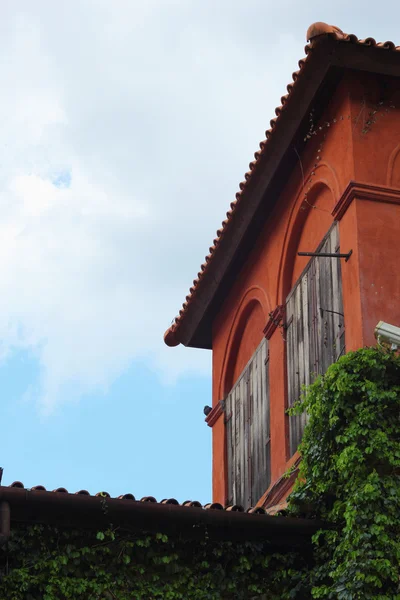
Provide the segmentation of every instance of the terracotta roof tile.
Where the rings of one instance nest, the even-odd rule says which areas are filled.
[[[127,494],[125,494],[118,496],[118,499],[127,500],[131,500],[136,501],[136,499],[134,495],[129,493]]]
[[[243,512],[244,510],[242,506],[240,505],[231,505],[226,508],[227,511],[239,512]]]
[[[193,283],[178,315],[171,326],[167,330],[164,335],[164,342],[171,347],[180,344],[175,334],[186,314],[190,305],[200,286],[203,278],[218,249],[219,244],[225,233],[231,227],[232,219],[238,206],[245,197],[251,181],[257,171],[262,157],[268,150],[269,140],[274,134],[274,130],[282,115],[299,78],[309,59],[310,54],[318,47],[318,39],[322,36],[329,35],[337,41],[380,48],[387,51],[400,52],[400,47],[390,41],[377,43],[373,38],[359,39],[355,34],[346,34],[337,27],[318,22],[311,25],[307,31],[307,39],[308,43],[305,47],[305,58],[298,61],[299,69],[292,74],[292,82],[287,85],[287,94],[281,97],[281,105],[275,109],[276,117],[270,120],[270,128],[265,133],[266,139],[260,142],[260,149],[254,153],[255,160],[250,163],[250,170],[245,174],[244,179],[239,185],[240,191],[236,193],[236,200],[231,203],[231,209],[226,213],[227,219],[223,221],[222,226],[217,232],[217,236],[213,241],[213,246],[210,247],[209,252],[200,268],[197,278]]]
[[[143,497],[138,501],[132,493],[126,493],[118,496],[112,499],[122,500],[129,500],[135,502],[180,506],[190,508],[202,508],[206,510],[222,510],[230,512],[246,512],[258,514],[266,514],[266,510],[259,507],[251,508],[245,511],[244,507],[237,505],[230,505],[224,506],[219,503],[208,503],[203,505],[198,501],[187,500],[181,503],[174,498],[164,499],[158,502],[153,496],[147,496]],[[92,496],[89,492],[85,490],[81,490],[71,494],[66,488],[61,487],[51,491],[40,485],[35,486],[31,488],[25,488],[24,484],[20,481],[16,481],[7,486],[0,486],[2,487],[26,489],[28,491],[39,491],[53,494],[58,493],[66,494]],[[92,495],[96,497],[112,498],[108,492],[103,491]]]
[[[250,508],[246,512],[242,506],[224,506],[218,503],[210,503],[203,506],[200,502],[187,500],[181,504],[174,498],[165,499],[158,502],[151,495],[136,501],[132,493],[113,497],[105,491],[92,496],[85,491],[70,493],[64,488],[48,491],[42,486],[35,486],[31,489],[25,488],[21,482],[16,481],[9,486],[0,486],[0,498],[2,505],[8,505],[9,510],[5,510],[6,521],[2,540],[7,539],[16,522],[29,524],[40,523],[59,526],[84,528],[98,531],[110,527],[121,527],[125,530],[152,533],[162,532],[188,540],[251,541],[263,541],[283,548],[302,547],[311,542],[312,537],[323,524],[315,519],[294,518],[290,516],[273,517],[267,514],[265,509],[260,507]]]

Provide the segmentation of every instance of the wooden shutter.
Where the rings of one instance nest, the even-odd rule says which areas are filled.
[[[287,298],[286,307],[286,321],[287,327],[286,338],[288,395],[288,406],[291,407],[300,398],[303,386],[308,385],[315,379],[316,375],[321,374],[345,352],[344,322],[342,296],[341,264],[338,258],[314,257],[310,262]],[[306,414],[289,417],[290,454],[294,453],[301,439],[306,421]],[[331,253],[339,251],[338,227],[335,222],[317,251]]]
[[[241,505],[247,508],[255,504],[266,490],[270,482],[270,428],[269,405],[268,360],[268,342],[264,339],[257,349],[228,396],[225,401],[226,417],[226,441],[228,480],[228,503]]]

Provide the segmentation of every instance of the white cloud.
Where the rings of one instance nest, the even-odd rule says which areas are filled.
[[[48,412],[58,403],[89,391],[105,389],[136,357],[146,358],[166,381],[192,369],[204,373],[209,369],[209,352],[164,348],[162,334],[179,308],[257,146],[302,52],[305,29],[316,17],[312,7],[290,2],[277,6],[256,0],[226,2],[146,0],[78,0],[66,3],[18,1],[6,2],[0,25],[0,69],[2,89],[0,96],[0,358],[16,348],[33,348],[42,367],[41,406]],[[329,19],[339,25],[341,11],[349,28],[347,3],[339,2]]]

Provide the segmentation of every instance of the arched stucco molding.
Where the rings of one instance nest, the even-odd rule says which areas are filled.
[[[219,384],[218,395],[220,399],[226,396],[234,384],[233,377],[234,372],[237,361],[241,338],[251,315],[257,308],[261,307],[263,314],[264,324],[266,323],[271,307],[269,298],[265,290],[258,286],[253,286],[244,293],[237,306],[231,325],[223,359]]]
[[[392,186],[394,182],[395,167],[397,166],[399,170],[398,179],[400,182],[400,143],[394,149],[390,155],[388,162],[387,175],[386,181],[388,186]]]
[[[279,266],[275,305],[284,304],[287,295],[291,288],[293,270],[301,237],[304,229],[310,221],[311,215],[317,211],[322,211],[325,215],[323,221],[328,220],[333,221],[331,214],[338,196],[338,181],[335,173],[332,167],[326,163],[315,169],[315,173],[319,169],[318,178],[307,191],[307,201],[304,200],[305,193],[303,187],[300,189],[291,209],[285,233],[284,240]],[[325,233],[321,233],[321,240]],[[328,191],[328,195],[323,193]]]

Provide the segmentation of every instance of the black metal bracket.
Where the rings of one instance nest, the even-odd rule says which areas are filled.
[[[338,258],[344,258],[346,263],[348,261],[352,254],[352,250],[351,250],[347,253],[329,253],[319,252],[321,253],[315,252],[297,252],[298,256],[317,257]]]
[[[326,312],[333,314],[336,314],[344,318],[344,314],[337,311],[327,309],[320,307],[321,318],[323,318],[323,313]]]

